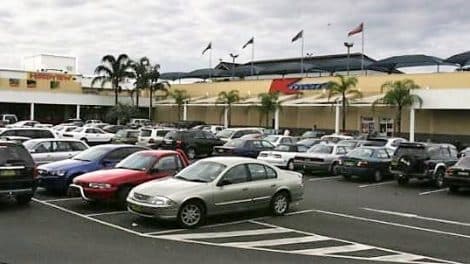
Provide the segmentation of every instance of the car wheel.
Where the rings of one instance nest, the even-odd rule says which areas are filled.
[[[188,159],[192,160],[196,158],[196,153],[194,148],[188,148],[186,152],[188,157]]]
[[[434,183],[437,188],[443,188],[445,184],[444,183],[444,174],[445,174],[444,170],[440,169],[439,168],[435,175],[434,179]]]
[[[205,216],[205,209],[203,205],[199,202],[195,201],[190,201],[185,203],[181,206],[181,207],[178,213],[178,221],[180,225],[184,228],[194,228],[200,225],[204,222]]]
[[[374,173],[373,178],[374,182],[379,182],[383,181],[383,176],[380,170],[376,170]]]
[[[287,165],[287,169],[293,171],[294,171],[295,167],[293,161],[291,160],[290,159]]]
[[[337,163],[335,163],[337,162],[333,163],[331,167],[330,172],[332,175],[332,176],[336,176],[339,175],[339,168]]]
[[[449,192],[452,193],[458,193],[459,191],[459,186],[456,186],[453,185],[449,186]]]
[[[405,185],[409,182],[409,178],[405,176],[398,176],[397,181],[398,184],[401,185]]]
[[[132,188],[132,186],[123,186],[118,190],[117,197],[117,201],[119,206],[123,208],[127,205],[127,201],[126,200],[128,195]]]
[[[284,191],[283,191],[274,195],[274,196],[271,202],[271,210],[273,215],[278,216],[284,215],[288,210],[289,208],[290,203],[288,194]]]
[[[29,204],[33,196],[32,194],[19,194],[15,196],[15,199],[18,204],[23,205]]]

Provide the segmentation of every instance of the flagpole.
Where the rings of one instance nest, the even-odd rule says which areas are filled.
[[[304,71],[303,63],[304,43],[304,35],[303,33],[305,32],[302,32],[302,36],[301,49],[301,75],[303,75]]]
[[[251,44],[252,46],[251,63],[251,75],[254,76],[254,40],[253,38],[253,43]]]
[[[211,47],[209,50],[209,79],[211,79],[211,75],[212,61],[212,44]]]
[[[363,74],[364,72],[364,26],[363,26],[362,30],[361,34],[362,32],[362,38],[361,42],[362,46],[361,64],[361,70]]]

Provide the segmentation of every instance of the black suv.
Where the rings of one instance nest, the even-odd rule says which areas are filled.
[[[189,159],[193,159],[199,156],[207,156],[212,155],[213,147],[223,145],[225,142],[221,140],[214,136],[211,132],[198,130],[184,130],[180,131],[171,131],[166,134],[160,146],[161,148],[166,149],[182,149],[187,155]]]
[[[25,204],[29,203],[34,194],[37,186],[36,175],[36,170],[33,159],[23,145],[16,143],[0,141],[0,196],[14,196],[16,200],[19,204]]]
[[[447,168],[451,166],[457,162],[457,150],[453,145],[447,144],[419,143],[413,143],[407,142],[405,143],[400,143],[394,154],[391,164],[391,171],[395,176],[399,184],[402,185],[406,184],[411,178],[424,179],[428,179],[434,182],[435,186],[441,188],[444,184],[444,176]]]

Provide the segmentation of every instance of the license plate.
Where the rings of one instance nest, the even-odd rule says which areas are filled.
[[[354,166],[355,163],[353,162],[345,162],[345,165],[348,166]]]
[[[4,170],[0,171],[0,176],[1,176],[7,177],[16,176],[16,171],[12,170]]]
[[[467,172],[458,172],[458,175],[461,176],[469,176],[469,173]]]

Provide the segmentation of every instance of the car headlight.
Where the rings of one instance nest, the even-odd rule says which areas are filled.
[[[50,174],[52,176],[57,176],[62,177],[66,175],[66,171],[62,170],[57,170],[59,171],[51,171]]]
[[[168,198],[160,196],[155,196],[148,200],[149,203],[154,205],[161,206],[171,206],[176,204],[175,202]]]
[[[103,183],[90,183],[89,182],[88,187],[96,189],[107,189],[112,187],[112,185],[111,184]]]

